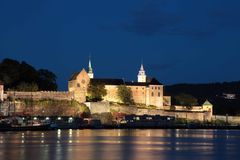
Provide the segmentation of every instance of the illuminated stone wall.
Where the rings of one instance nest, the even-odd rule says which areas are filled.
[[[70,100],[74,99],[74,97],[73,93],[69,92],[52,91],[47,91],[31,92],[23,92],[11,91],[7,91],[7,96],[11,98],[12,99],[32,99],[36,100],[45,99],[64,100]]]
[[[86,102],[87,90],[90,80],[90,79],[86,71],[85,70],[84,68],[77,76],[76,74],[76,78],[74,80],[70,80],[68,83],[68,88],[69,92],[73,93],[74,97],[74,99],[81,103]]]
[[[117,87],[119,86],[115,85],[105,85],[105,88],[107,92],[107,94],[104,98],[103,96],[104,101],[115,102],[121,102],[119,98],[118,97],[117,93],[118,89]]]
[[[0,84],[0,101],[3,101],[4,98],[4,86],[2,84]],[[1,83],[1,82],[0,82]]]
[[[197,120],[202,121],[206,120],[211,121],[213,117],[212,114],[212,112],[210,110],[206,111],[191,111],[187,110],[175,111],[166,110],[156,109],[143,109],[133,105],[131,106],[127,106],[115,104],[101,103],[90,102],[92,103],[90,105],[92,106],[90,110],[93,111],[95,112],[93,113],[103,113],[109,110],[113,113],[113,112],[118,113],[128,114],[143,115],[145,114],[150,115],[172,116],[173,116],[177,118],[182,118],[190,120]],[[93,108],[97,108],[98,109],[93,109]]]

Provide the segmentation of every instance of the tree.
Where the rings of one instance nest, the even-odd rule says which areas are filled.
[[[13,86],[16,85],[19,80],[20,76],[19,69],[20,67],[20,63],[17,61],[10,59],[4,59],[0,64],[0,79],[4,82],[5,88],[8,88]]]
[[[123,103],[128,105],[133,104],[134,104],[134,100],[133,100],[131,88],[130,88],[125,85],[121,85],[119,86],[118,87],[117,94],[119,98]]]
[[[88,87],[88,93],[87,100],[90,101],[100,101],[102,100],[105,95],[106,97],[107,92],[105,88],[105,85],[101,83],[90,83]]]
[[[27,63],[23,61],[21,63],[15,60],[9,59],[4,59],[0,64],[0,78],[4,83],[6,89],[9,90],[17,89],[20,90],[33,90],[31,88],[37,89],[31,84],[36,84],[34,85],[38,86],[38,90],[57,90],[56,75],[53,73],[45,69],[41,69],[37,71],[34,67]]]
[[[53,90],[51,91],[57,90],[56,75],[52,72],[48,70],[44,69],[40,69],[39,71],[38,69],[38,81],[39,89],[44,90]]]
[[[187,106],[191,106],[198,105],[198,100],[194,97],[191,95],[183,93],[180,94],[174,97],[175,103],[179,105]]]
[[[38,85],[35,83],[31,83],[21,82],[18,86],[17,84],[16,90],[19,91],[30,91],[28,92],[32,91],[30,92],[38,91]]]

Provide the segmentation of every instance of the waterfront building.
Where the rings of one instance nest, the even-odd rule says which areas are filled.
[[[114,102],[121,102],[117,94],[118,86],[121,85],[125,85],[130,88],[131,88],[133,99],[136,104],[143,104],[148,106],[153,105],[151,106],[156,106],[157,108],[162,109],[164,105],[171,105],[171,98],[167,97],[164,97],[163,88],[163,84],[162,84],[155,78],[151,78],[147,77],[143,64],[141,64],[140,69],[137,76],[137,82],[127,82],[122,79],[100,78],[94,78],[94,73],[91,65],[91,61],[89,59],[88,72],[84,69],[81,71],[73,74],[68,83],[68,90],[74,94],[74,98],[80,102],[84,102],[86,101],[87,91],[89,84],[95,84],[100,83],[105,85],[105,88],[107,92],[107,95],[103,97],[104,102],[105,101]],[[166,101],[168,102],[163,102]]]

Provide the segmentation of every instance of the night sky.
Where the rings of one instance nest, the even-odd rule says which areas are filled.
[[[135,80],[140,67],[141,59],[143,59],[144,64],[147,75],[156,77],[161,82],[165,84],[186,83],[199,83],[233,81],[240,80],[240,72],[239,68],[240,54],[240,0],[107,0],[86,0],[86,1],[74,0],[0,0],[0,59],[9,58],[27,62],[38,68],[45,68],[54,72],[58,77],[59,90],[67,90],[67,81],[73,72],[80,71],[83,67],[87,68],[89,54],[91,54],[93,68],[95,73],[95,77],[101,78],[123,78],[130,81]]]

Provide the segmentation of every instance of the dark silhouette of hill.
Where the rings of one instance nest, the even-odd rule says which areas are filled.
[[[232,115],[240,115],[240,81],[237,81],[233,82],[214,83],[204,84],[179,84],[168,86],[165,87],[165,94],[168,95],[172,96],[172,100],[173,104],[175,103],[174,98],[176,96],[180,94],[188,94],[198,99],[198,103],[201,105],[205,100],[209,100],[213,105],[214,109],[214,114],[218,114],[225,115],[227,114]]]
[[[57,90],[56,75],[52,72],[46,69],[40,69],[38,70],[29,64],[23,61],[21,62],[15,60],[9,59],[4,59],[0,64],[0,79],[4,84],[6,90],[30,91],[45,90]]]

